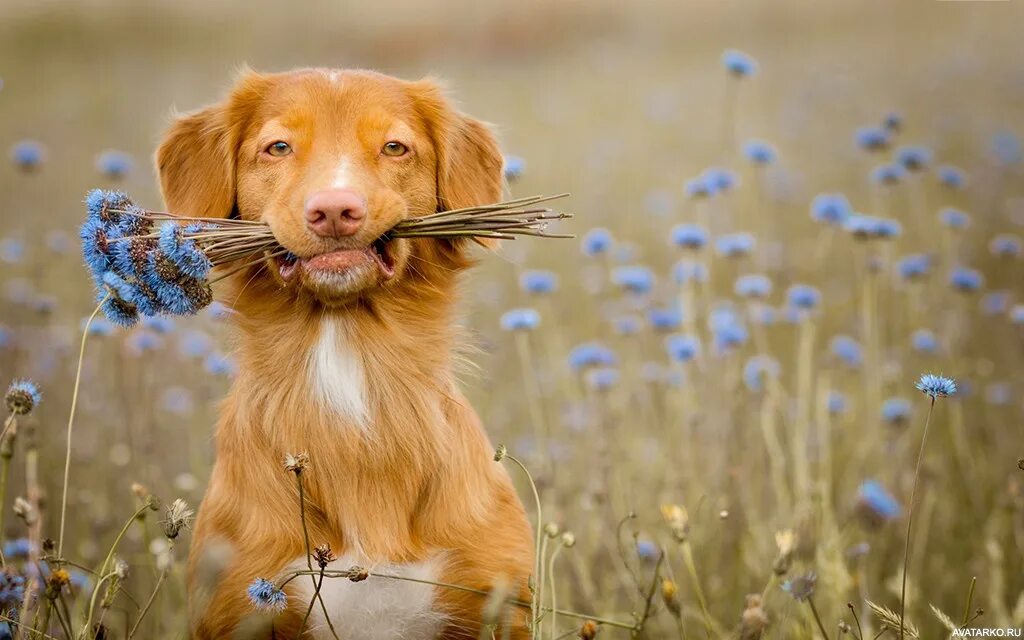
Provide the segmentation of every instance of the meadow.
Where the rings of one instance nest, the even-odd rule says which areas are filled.
[[[759,638],[897,638],[905,574],[906,637],[945,638],[959,628],[1024,628],[1024,380],[1022,264],[1024,75],[1016,32],[1024,13],[1014,2],[723,2],[455,3],[310,4],[307,13],[268,3],[9,2],[0,10],[0,298],[0,383],[31,379],[41,399],[17,385],[5,410],[22,412],[0,442],[1,619],[16,618],[28,588],[52,605],[28,608],[39,637],[186,638],[184,563],[188,548],[187,511],[198,507],[211,463],[211,429],[233,373],[230,300],[221,300],[193,318],[154,318],[126,331],[99,317],[77,239],[89,188],[122,188],[147,207],[161,208],[150,156],[173,107],[186,111],[217,99],[240,64],[275,70],[308,65],[373,68],[408,78],[434,74],[447,80],[465,111],[497,124],[506,154],[510,197],[571,192],[558,206],[576,215],[556,227],[574,240],[517,239],[485,253],[464,286],[465,387],[496,446],[527,468],[540,496],[538,510],[526,473],[504,457],[541,539],[544,615],[536,637]],[[928,372],[955,379],[955,394],[923,393],[914,386]],[[67,477],[67,425],[87,326]]]

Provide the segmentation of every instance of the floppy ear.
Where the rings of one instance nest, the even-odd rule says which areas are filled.
[[[235,174],[237,137],[229,120],[227,107],[216,105],[178,118],[169,129],[156,152],[156,161],[163,197],[168,211],[179,215],[203,217],[227,217],[232,214],[235,204]]]

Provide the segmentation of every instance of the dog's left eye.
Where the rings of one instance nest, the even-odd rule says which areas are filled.
[[[271,156],[282,157],[290,154],[292,151],[291,147],[286,142],[280,141],[276,141],[267,147],[265,151]]]
[[[408,152],[408,148],[402,143],[395,141],[388,141],[382,148],[382,154],[387,156],[396,157],[404,155]]]

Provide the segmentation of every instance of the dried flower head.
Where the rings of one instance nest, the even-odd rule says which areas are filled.
[[[353,582],[358,582],[365,581],[369,576],[369,571],[359,566],[352,566],[348,571],[349,576],[349,580]]]
[[[19,496],[15,498],[13,505],[13,511],[16,516],[23,520],[26,525],[31,526],[36,522],[37,515],[32,505],[25,499]]]
[[[499,462],[503,460],[507,455],[507,447],[503,444],[499,444],[495,451],[494,458],[494,462]]]
[[[330,563],[337,559],[329,544],[325,543],[315,547],[313,554],[314,559],[320,568],[325,568]]]
[[[304,453],[292,454],[287,454],[284,459],[283,463],[286,470],[290,471],[298,475],[305,471],[309,466],[309,457],[307,453],[303,452]]]
[[[179,498],[173,501],[166,511],[166,517],[163,523],[164,527],[164,532],[167,538],[172,540],[176,538],[182,529],[186,529],[190,528],[194,517],[194,512],[183,499]]]
[[[561,536],[561,542],[564,547],[569,548],[573,547],[576,541],[575,536],[572,532],[566,530]]]
[[[578,637],[582,640],[592,640],[596,637],[598,630],[598,626],[593,620],[587,620],[582,624],[578,633]]]
[[[741,623],[740,640],[759,640],[769,623],[769,619],[762,605],[762,598],[760,594],[749,594],[746,598],[746,605],[741,618]]]
[[[679,505],[661,505],[661,511],[662,515],[669,527],[673,536],[677,541],[682,542],[688,538],[689,529],[688,514],[686,508]]]
[[[41,394],[37,386],[31,381],[24,379],[17,379],[12,382],[8,388],[5,397],[5,401],[8,411],[16,415],[27,415],[37,406],[41,400]]]
[[[778,575],[783,575],[788,572],[791,566],[793,555],[797,547],[797,537],[795,532],[791,529],[787,529],[782,531],[776,532],[775,538],[778,549],[778,555],[773,564],[773,571]]]
[[[678,587],[674,581],[668,578],[664,578],[661,584],[661,596],[666,606],[672,614],[678,617],[681,615],[681,604],[678,598]]]

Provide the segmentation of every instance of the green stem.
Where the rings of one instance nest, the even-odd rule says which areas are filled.
[[[816,607],[814,603],[812,598],[808,598],[808,602],[810,606],[813,616],[822,635],[825,640],[829,640],[829,637],[825,629]]]

